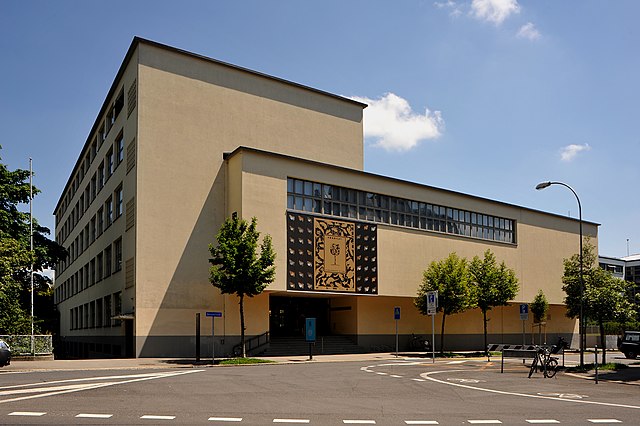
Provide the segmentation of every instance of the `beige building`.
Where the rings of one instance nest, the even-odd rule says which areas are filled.
[[[541,288],[552,305],[546,333],[571,337],[577,333],[577,321],[565,319],[561,286],[562,260],[578,250],[578,222],[572,219],[499,202],[363,172],[363,104],[345,98],[136,37],[128,51],[56,207],[56,240],[69,249],[70,257],[58,267],[55,294],[60,314],[63,346],[69,356],[128,356],[135,357],[194,356],[196,314],[201,313],[202,352],[211,346],[211,323],[204,312],[222,312],[215,322],[216,353],[228,355],[239,341],[240,330],[237,297],[221,294],[208,282],[208,248],[223,221],[234,213],[243,218],[258,217],[259,231],[272,236],[277,257],[276,280],[262,295],[246,300],[247,334],[265,339],[268,332],[273,346],[286,337],[301,335],[305,317],[316,317],[318,335],[327,339],[342,335],[363,351],[392,346],[395,340],[394,307],[401,307],[400,340],[405,347],[411,334],[431,334],[431,320],[419,314],[412,302],[427,264],[454,252],[469,259],[490,249],[517,272],[521,288],[512,305],[490,311],[489,334],[493,342],[521,342],[523,324],[519,316],[518,304],[530,302]],[[472,311],[447,318],[447,342],[452,349],[480,349],[482,345],[481,313]],[[597,224],[586,222],[584,231],[597,243]],[[531,331],[531,318],[524,327]],[[442,316],[436,315],[437,330]]]

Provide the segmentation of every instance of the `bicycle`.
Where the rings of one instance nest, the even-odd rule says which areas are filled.
[[[537,372],[539,368],[543,373],[545,378],[553,378],[557,372],[558,361],[558,357],[552,357],[549,349],[542,347],[537,346],[536,354],[532,362],[529,373],[528,377],[530,378],[535,370]]]

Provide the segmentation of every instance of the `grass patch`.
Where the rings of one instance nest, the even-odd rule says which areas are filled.
[[[628,365],[620,363],[608,363],[604,364],[598,364],[598,371],[616,371],[628,368]],[[595,371],[595,366],[594,362],[589,364],[585,364],[583,368],[578,367],[580,366],[567,368],[567,372],[587,372],[593,370]]]
[[[232,358],[230,359],[222,360],[218,363],[221,365],[240,365],[255,364],[268,363],[272,363],[275,361],[253,358]]]

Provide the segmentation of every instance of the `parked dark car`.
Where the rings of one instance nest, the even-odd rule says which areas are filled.
[[[618,347],[620,351],[624,354],[626,358],[635,359],[640,353],[640,331],[625,331],[624,336],[618,343]]]
[[[10,364],[11,356],[11,352],[10,348],[6,342],[2,340],[0,340],[0,367],[2,367]]]

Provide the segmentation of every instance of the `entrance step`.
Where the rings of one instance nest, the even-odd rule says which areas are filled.
[[[363,353],[367,352],[363,348],[354,343],[349,337],[343,336],[319,336],[313,349],[313,355]],[[309,344],[305,341],[304,337],[272,337],[267,351],[262,354],[264,356],[284,356],[305,355],[309,355]]]

